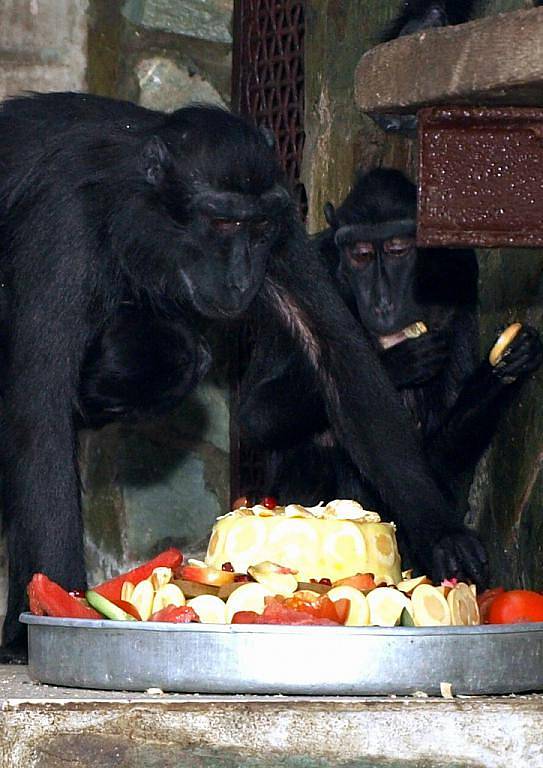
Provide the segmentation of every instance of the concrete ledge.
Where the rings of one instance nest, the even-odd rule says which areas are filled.
[[[458,26],[434,30],[402,38],[373,48],[361,58],[355,74],[355,101],[363,112],[414,112],[424,105],[457,104],[542,105],[543,67],[543,7],[496,15]]]
[[[499,697],[461,697],[452,700],[424,698],[343,698],[169,695],[156,696],[62,689],[30,683],[24,668],[0,667],[0,764],[2,768],[177,768],[340,768],[401,768],[465,768],[476,767],[509,768],[540,768],[543,764],[543,697],[538,695]]]

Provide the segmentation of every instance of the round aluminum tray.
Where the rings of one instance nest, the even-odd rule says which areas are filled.
[[[33,680],[61,686],[140,691],[153,687],[172,692],[334,695],[407,695],[419,691],[439,696],[442,683],[451,683],[453,694],[503,694],[543,690],[543,623],[470,627],[385,628],[375,627],[303,627],[268,625],[213,625],[149,623],[48,618],[25,613],[20,618],[29,628],[29,674]]]

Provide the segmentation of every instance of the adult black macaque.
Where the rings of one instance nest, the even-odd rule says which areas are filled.
[[[475,254],[471,250],[417,249],[415,244],[416,188],[402,173],[381,168],[361,177],[337,211],[328,203],[325,211],[330,228],[317,237],[321,253],[359,324],[358,344],[370,343],[374,347],[414,426],[419,430],[427,460],[426,473],[431,473],[452,506],[456,508],[457,484],[463,471],[473,467],[491,438],[499,412],[520,378],[535,370],[542,362],[542,347],[537,333],[526,325],[496,368],[478,360],[477,285],[478,270]],[[284,503],[295,500],[308,504],[337,497],[355,498],[398,522],[403,553],[414,566],[438,579],[458,575],[485,584],[486,557],[470,536],[447,537],[446,530],[452,524],[462,531],[464,513],[450,511],[451,520],[440,514],[432,520],[420,517],[415,523],[403,510],[392,510],[382,491],[386,484],[385,477],[368,472],[362,479],[335,439],[310,368],[290,347],[285,336],[276,334],[266,346],[256,347],[242,390],[241,418],[248,439],[272,449],[267,459],[266,490]],[[374,429],[392,422],[388,405],[377,402],[360,434],[360,443],[372,438]],[[396,437],[384,435],[378,447],[390,479],[404,468],[390,464],[389,443]],[[416,552],[416,537],[438,537],[431,554]],[[404,338],[403,329],[422,321],[428,330],[417,338]],[[353,362],[355,374],[365,375]]]
[[[413,549],[427,561],[438,538],[447,534],[473,546],[468,534],[451,521],[447,503],[429,473],[414,429],[372,347],[360,340],[356,322],[336,291],[326,269],[314,258],[273,152],[263,134],[228,112],[212,107],[188,107],[167,115],[119,102],[77,94],[50,94],[5,101],[0,110],[0,269],[8,306],[6,363],[2,376],[4,414],[2,446],[4,515],[10,565],[8,611],[4,629],[4,660],[12,658],[24,647],[24,634],[16,618],[25,605],[25,587],[34,571],[42,571],[66,587],[81,588],[86,584],[78,476],[76,425],[141,416],[147,410],[158,412],[183,396],[204,375],[210,354],[199,330],[202,323],[226,324],[256,304],[263,317],[259,346],[284,327],[312,370],[337,440],[344,446],[354,465],[373,481],[392,511],[417,533]],[[151,360],[142,370],[142,354]]]

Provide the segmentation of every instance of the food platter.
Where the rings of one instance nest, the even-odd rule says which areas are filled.
[[[543,623],[461,627],[360,627],[181,624],[147,622],[138,624],[122,621],[50,618],[24,613],[20,620],[29,626],[29,674],[33,680],[54,685],[110,690],[144,691],[155,687],[167,692],[219,694],[274,694],[347,696],[366,695],[409,695],[421,691],[429,695],[442,695],[444,683],[452,686],[452,694],[506,694],[543,690]]]

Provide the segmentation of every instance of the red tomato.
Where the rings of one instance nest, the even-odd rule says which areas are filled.
[[[374,575],[370,573],[366,573],[362,574],[360,573],[353,576],[341,579],[333,583],[333,587],[345,585],[351,586],[363,592],[368,592],[377,587],[374,579]]]
[[[486,590],[476,597],[480,614],[481,624],[488,624],[489,613],[493,602],[498,595],[504,593],[504,587],[500,586]]]
[[[543,622],[543,595],[533,591],[525,590],[512,590],[498,595],[493,601],[490,607],[488,620],[490,624],[510,624],[528,622]]]
[[[236,577],[234,572],[216,569],[212,567],[204,567],[188,565],[182,568],[180,578],[199,583],[214,586],[222,586],[234,582]]]
[[[324,618],[320,618],[306,612],[287,607],[278,600],[271,598],[262,615],[256,613],[251,611],[241,611],[233,615],[232,624],[268,624],[291,625],[314,625],[337,626],[339,622]]]
[[[265,496],[259,501],[260,505],[272,510],[276,508],[277,506],[277,501],[275,497],[269,496]]]
[[[138,610],[132,603],[120,599],[118,600],[110,600],[111,604],[112,603],[132,616],[136,619],[140,621],[142,620]]]
[[[181,606],[177,607],[173,605],[169,605],[151,615],[149,621],[177,623],[182,623],[199,622],[199,618],[195,611],[190,606]]]

